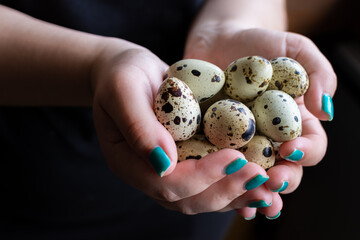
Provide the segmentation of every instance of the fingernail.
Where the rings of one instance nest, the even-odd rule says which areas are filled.
[[[244,159],[240,158],[237,159],[229,164],[225,169],[225,173],[228,175],[232,174],[239,170],[243,167],[245,166],[248,161]]]
[[[162,178],[166,171],[169,167],[171,163],[171,161],[167,154],[166,154],[162,148],[158,146],[159,147],[155,147],[151,152],[149,158],[150,162],[159,176]]]
[[[272,217],[266,216],[266,218],[270,220],[274,220],[278,218],[281,214],[281,211],[279,211],[279,213]]]
[[[285,156],[284,159],[291,161],[298,161],[302,159],[304,154],[303,152],[297,149],[295,149],[289,156]]]
[[[259,208],[268,207],[272,205],[272,203],[271,201],[268,205],[264,200],[260,200],[258,201],[250,202],[249,207],[252,208]]]
[[[251,190],[261,185],[266,182],[269,178],[268,176],[265,177],[259,174],[253,178],[246,183],[245,188],[247,190]]]
[[[329,115],[329,121],[332,121],[334,116],[334,108],[332,99],[330,95],[328,94],[323,94],[322,101],[322,110]]]
[[[289,182],[288,184],[288,181],[284,181],[280,187],[280,188],[273,190],[270,191],[275,192],[281,192],[285,190],[288,186]]]
[[[256,216],[256,212],[253,216],[248,218],[244,217],[244,219],[248,221],[254,219]]]

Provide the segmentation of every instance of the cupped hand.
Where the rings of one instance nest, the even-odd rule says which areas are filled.
[[[282,160],[278,161],[276,165],[266,172],[271,178],[264,184],[274,192],[290,193],[296,189],[300,183],[303,171],[302,166],[310,166],[315,165],[324,157],[327,146],[327,136],[319,120],[332,120],[333,116],[333,109],[331,97],[334,95],[337,81],[336,76],[329,62],[310,39],[298,34],[285,32],[261,29],[238,29],[232,26],[221,28],[216,30],[206,27],[201,31],[190,34],[187,44],[184,58],[193,58],[205,60],[215,64],[224,69],[233,61],[239,58],[247,56],[260,56],[270,59],[284,56],[292,58],[298,61],[305,69],[309,75],[310,83],[309,89],[305,95],[296,99],[302,115],[302,121],[303,131],[301,136],[294,140],[283,143],[280,148],[279,152]],[[243,215],[247,210],[242,209],[238,211]]]
[[[164,76],[168,66],[152,53],[144,48],[128,43],[119,42],[111,39],[94,64],[91,85],[94,94],[93,109],[94,119],[100,145],[109,167],[120,179],[151,197],[167,208],[190,214],[215,211],[225,211],[237,208],[245,208],[249,209],[243,216],[252,216],[255,208],[246,208],[255,202],[269,206],[276,198],[277,193],[273,193],[262,185],[268,178],[266,172],[259,166],[253,163],[247,163],[242,153],[235,150],[225,149],[209,155],[199,160],[191,159],[177,163],[177,153],[174,140],[164,127],[158,122],[153,111],[153,101]],[[269,207],[270,211],[279,211],[282,203],[280,198]]]

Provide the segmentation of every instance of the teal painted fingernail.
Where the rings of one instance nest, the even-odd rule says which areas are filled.
[[[249,206],[251,208],[259,208],[268,207],[272,205],[272,203],[267,204],[264,200],[258,200],[260,201],[255,201],[250,203]]]
[[[243,167],[245,166],[248,161],[244,159],[240,158],[237,159],[229,164],[225,169],[225,173],[228,175],[232,174],[239,170]]]
[[[274,220],[278,218],[281,214],[281,211],[279,211],[279,213],[272,217],[266,216],[266,218],[270,220]]]
[[[284,159],[292,161],[298,161],[302,159],[304,155],[305,154],[301,151],[297,149],[295,149],[289,156],[285,156]]]
[[[155,147],[151,152],[149,158],[150,162],[159,176],[162,177],[171,164],[171,160],[161,147]]]
[[[254,219],[256,216],[256,212],[253,216],[248,218],[244,217],[244,219],[249,221],[250,220]]]
[[[274,190],[270,190],[273,192],[281,192],[285,190],[288,186],[289,183],[286,181],[285,181],[281,184],[283,185],[279,188]]]
[[[245,188],[247,190],[251,190],[261,185],[267,181],[270,178],[266,176],[266,177],[263,176],[259,174],[253,178],[246,183]]]
[[[323,94],[322,101],[322,110],[329,115],[329,121],[332,121],[334,116],[334,108],[332,99],[330,95],[328,94]]]

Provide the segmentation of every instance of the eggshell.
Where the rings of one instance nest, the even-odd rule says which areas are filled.
[[[176,142],[178,157],[178,161],[183,161],[189,159],[199,159],[213,152],[220,150],[220,149],[212,144],[206,139],[204,135],[200,134],[195,134],[194,136],[189,139],[185,141],[182,141]]]
[[[166,73],[170,77],[175,77],[185,82],[190,88],[200,103],[205,101],[213,96],[222,89],[225,82],[225,77],[224,73],[220,68],[213,64],[208,62],[196,59],[185,59],[177,62],[170,66]]]
[[[200,107],[194,95],[188,86],[180,80],[176,78],[167,78],[161,85],[156,96],[154,103],[154,111],[157,118],[162,125],[167,129],[174,139],[176,141],[189,139],[190,137],[194,135],[201,122],[201,116]]]
[[[301,135],[302,127],[302,121],[300,111],[297,104],[291,96],[284,92],[277,90],[269,90],[255,100],[253,108],[253,112],[256,120],[256,125],[259,132],[277,142],[282,142],[291,140]]]
[[[204,116],[207,110],[211,105],[220,100],[228,99],[229,97],[224,91],[224,89],[221,89],[219,92],[209,99],[207,101],[200,103],[200,105],[202,116]]]
[[[223,148],[231,148],[236,149],[241,147],[251,140],[254,135],[255,131],[255,120],[253,115],[251,111],[242,103],[235,100],[225,99],[226,100],[221,100],[215,103],[209,107],[204,116],[203,124],[204,126],[204,133],[207,139],[213,144],[218,147]]]
[[[308,75],[303,67],[296,60],[286,57],[280,57],[271,60],[271,64],[273,68],[273,73],[271,81],[269,85],[269,90],[280,90],[285,92],[294,98],[301,96],[305,94],[309,86],[309,79]]]
[[[224,88],[226,94],[232,98],[242,102],[246,102],[254,100],[258,96],[262,94],[267,88],[272,76],[272,67],[270,63],[267,59],[257,56],[251,56],[247,57],[241,58],[233,62],[229,65],[225,71],[226,82]]]
[[[273,166],[275,162],[275,152],[271,143],[265,136],[255,135],[251,140],[251,141],[241,148],[240,147],[240,151],[244,154],[246,158],[249,162],[253,162],[259,165],[265,169],[267,169]]]

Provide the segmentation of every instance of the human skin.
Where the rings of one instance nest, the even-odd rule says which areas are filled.
[[[326,148],[326,136],[316,118],[308,112],[306,106],[317,117],[325,121],[327,116],[318,110],[318,104],[312,107],[302,104],[302,99],[298,100],[303,116],[303,137],[282,146],[280,153],[285,157],[293,148],[299,148],[306,153],[301,161],[296,163],[284,161],[267,171],[253,163],[248,163],[241,169],[230,175],[223,170],[237,158],[246,158],[237,150],[225,149],[209,155],[199,160],[188,160],[177,164],[177,156],[175,144],[171,136],[157,120],[153,112],[153,99],[162,81],[168,66],[147,49],[124,40],[93,35],[64,28],[35,19],[6,7],[0,6],[0,50],[3,54],[0,58],[0,105],[8,106],[93,106],[95,125],[101,147],[109,167],[120,179],[156,200],[163,206],[188,214],[236,209],[243,217],[251,217],[256,209],[247,207],[251,202],[263,200],[267,203],[272,203],[271,207],[259,208],[260,212],[268,216],[274,216],[282,209],[282,202],[279,193],[271,191],[278,188],[285,180],[289,182],[289,187],[283,192],[288,193],[296,189],[301,180],[302,165],[314,165],[322,158]],[[286,33],[269,30],[250,29],[234,20],[224,22],[219,10],[218,20],[213,12],[219,1],[212,0],[207,2],[190,32],[185,56],[208,60],[223,67],[232,59],[245,55],[261,55],[268,57],[278,54],[282,56],[291,56],[277,40],[285,38]],[[278,50],[267,54],[265,46],[261,48],[264,54],[255,46],[244,49],[239,48],[235,55],[231,52],[218,59],[211,59],[212,52],[226,49],[220,45],[216,48],[198,47],[196,29],[205,24],[211,27],[211,21],[227,24],[217,35],[205,34],[210,43],[235,42],[240,43],[253,38],[258,41],[258,36],[267,36]],[[328,84],[318,79],[323,75],[334,77],[329,69],[311,69],[313,62],[305,52],[296,57],[308,71],[315,90],[310,90],[304,104],[318,98],[318,91],[325,88]],[[148,161],[149,155],[157,145],[162,148],[170,160],[170,165],[164,172],[163,178],[158,176]],[[244,186],[255,176],[260,175],[265,177],[269,174],[270,178],[265,184],[248,191]],[[317,49],[312,56],[325,62],[325,66],[330,65]],[[316,140],[321,145],[315,153],[309,147]],[[333,88],[326,89],[331,96],[335,90],[336,78],[332,78]],[[312,45],[311,41],[301,36],[297,41]],[[284,20],[275,21],[277,26],[281,26]],[[237,3],[248,4],[239,0]],[[226,7],[224,11],[233,10]],[[293,53],[300,53],[294,49]]]
[[[197,58],[211,62],[225,69],[229,63],[241,57],[257,55],[270,59],[282,56],[293,58],[303,65],[309,75],[310,81],[310,86],[305,96],[296,99],[302,115],[303,132],[301,137],[283,144],[280,149],[280,154],[283,158],[292,154],[296,149],[301,151],[303,155],[299,161],[280,161],[266,172],[270,178],[265,184],[266,188],[276,190],[285,180],[290,185],[281,193],[292,193],[300,183],[302,175],[302,166],[314,166],[324,157],[327,145],[327,136],[321,125],[319,120],[326,121],[333,117],[323,110],[322,101],[324,94],[334,95],[336,87],[336,76],[329,62],[310,39],[298,34],[287,32],[286,0],[257,0],[253,1],[239,0],[209,0],[196,20],[188,37],[184,58]],[[255,214],[255,209],[244,208],[238,211],[242,215],[248,217]],[[275,216],[274,206],[258,210],[269,216]]]

